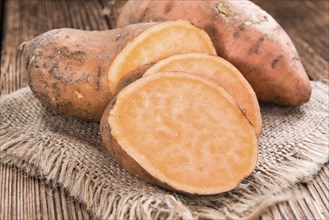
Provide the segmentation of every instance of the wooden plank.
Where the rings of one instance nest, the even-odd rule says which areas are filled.
[[[313,200],[314,200],[316,205],[319,210],[320,213],[325,216],[329,216],[328,205],[328,201],[326,202],[322,199],[317,190],[314,186],[314,183],[310,183],[309,185],[308,183],[308,190],[311,195]]]
[[[31,210],[28,210],[32,213],[33,217],[32,219],[41,219],[40,210],[40,200],[38,200],[37,194],[35,190],[36,188],[36,184],[34,184],[38,181],[33,180],[35,181],[26,181],[29,183],[30,189],[29,193],[30,197],[29,197],[30,199],[28,204],[30,204]]]
[[[305,215],[304,215],[303,211],[298,204],[297,201],[293,200],[295,201],[290,201],[289,200],[288,205],[291,211],[295,217],[295,219],[299,220],[300,219],[305,219]]]
[[[283,216],[281,214],[279,210],[277,205],[275,205],[270,208],[271,210],[271,212],[273,216],[273,218],[274,220],[279,219],[285,220]]]
[[[304,197],[304,202],[308,208],[315,220],[316,219],[325,219],[325,215],[324,214],[319,207],[319,206],[314,199],[312,195],[308,189],[308,187],[304,187],[303,189]],[[311,183],[307,184],[309,185],[313,184]]]
[[[4,14],[5,10],[5,1],[0,1],[0,41],[1,43],[4,35],[4,16],[5,12]],[[3,46],[0,42],[0,51],[2,51],[2,48]],[[2,55],[0,52],[0,61],[1,59]]]
[[[290,207],[288,202],[283,202],[278,205],[277,206],[278,209],[281,214],[284,218],[285,219],[296,219],[295,214],[292,212],[291,207]]]
[[[317,177],[319,181],[321,180],[322,185],[323,183],[324,188],[323,188],[325,192],[327,192],[329,195],[329,182],[326,176],[325,175],[324,170],[321,170],[319,173],[319,175]]]
[[[6,204],[7,202],[7,198],[6,198],[9,194],[7,187],[7,180],[9,177],[9,176],[6,169],[5,170],[4,166],[0,166],[0,174],[2,174],[2,175],[0,179],[0,191],[0,200],[1,204]],[[6,213],[8,209],[5,209],[1,207],[0,210],[0,217],[4,218],[4,219],[8,218],[8,217],[7,213]]]
[[[86,211],[86,207],[75,200],[74,200],[64,193],[61,188],[48,186],[41,180],[28,176],[22,171],[9,166],[3,165],[1,163],[0,168],[0,191],[0,219],[76,219],[92,219],[91,215]]]

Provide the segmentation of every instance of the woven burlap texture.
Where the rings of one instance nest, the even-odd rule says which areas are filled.
[[[32,94],[28,87],[1,98],[1,124],[0,155],[1,163],[13,165],[24,170],[29,174],[44,179],[50,183],[61,186],[72,196],[85,204],[90,211],[97,217],[104,219],[137,219],[166,218],[170,219],[179,218],[187,219],[204,217],[214,219],[236,218],[250,216],[264,204],[279,200],[280,196],[295,184],[306,181],[314,175],[328,159],[329,90],[327,85],[317,82],[312,82],[313,92],[310,101],[298,108],[279,107],[274,105],[262,104],[261,109],[263,121],[263,132],[260,138],[258,164],[254,172],[235,189],[230,192],[211,196],[202,196],[182,195],[151,186],[125,172],[106,152],[99,135],[99,127],[97,123],[84,122],[76,119],[63,117],[46,110]]]

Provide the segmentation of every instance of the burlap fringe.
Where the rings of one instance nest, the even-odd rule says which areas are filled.
[[[169,195],[160,201],[156,198],[132,195],[121,195],[104,192],[102,185],[95,185],[92,179],[86,174],[86,170],[82,169],[76,169],[77,165],[67,159],[64,151],[57,147],[52,147],[53,144],[52,137],[38,137],[39,134],[34,137],[24,135],[19,131],[7,124],[1,124],[0,129],[0,159],[1,163],[15,166],[31,175],[44,179],[49,184],[58,184],[69,192],[72,197],[86,204],[88,210],[93,211],[96,217],[111,219],[156,219],[160,218],[171,219],[197,219],[201,218],[218,219],[257,219],[267,207],[281,201],[287,200],[296,197],[296,193],[287,193],[286,189],[290,189],[295,182],[307,182],[320,169],[322,165],[328,161],[328,154],[323,152],[328,152],[329,144],[326,135],[314,133],[313,136],[301,141],[296,148],[297,153],[293,157],[290,155],[281,159],[285,162],[275,169],[267,170],[258,168],[252,175],[253,181],[256,181],[261,187],[252,189],[259,195],[263,195],[257,202],[254,207],[257,207],[250,213],[240,213],[240,215],[245,214],[244,217],[231,213],[227,207],[234,204],[224,204],[224,207],[219,210],[207,207],[191,211],[188,207],[181,202],[176,197]],[[255,192],[247,190],[249,183],[242,183],[239,187],[244,188],[243,193],[235,196],[242,211],[244,205],[250,207],[251,198],[255,196]],[[22,155],[30,157],[29,161],[21,161]],[[45,150],[45,148],[54,150],[51,152]],[[306,169],[310,175],[305,176]],[[39,164],[43,164],[42,168]]]
[[[103,192],[103,185],[94,186],[91,178],[89,178],[84,169],[76,170],[76,164],[71,164],[65,157],[64,152],[54,146],[52,152],[46,153],[45,148],[51,149],[53,144],[50,138],[38,137],[29,137],[12,128],[9,124],[3,124],[0,127],[1,140],[0,138],[0,159],[1,163],[11,165],[23,170],[29,174],[46,181],[46,183],[56,187],[59,185],[69,192],[71,196],[83,203],[86,204],[88,211],[93,210],[96,217],[111,219],[148,219],[159,218],[176,219],[174,218],[192,219],[192,214],[186,207],[173,196],[168,195],[161,201],[155,198],[131,195],[119,195]],[[31,157],[29,161],[23,161],[20,159],[22,155]],[[42,168],[38,164],[48,164]],[[30,149],[38,149],[35,151]]]

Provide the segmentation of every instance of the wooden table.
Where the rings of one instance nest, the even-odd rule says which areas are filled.
[[[1,40],[2,44],[1,51],[1,82],[0,86],[1,96],[26,86],[26,79],[19,73],[22,66],[21,60],[16,54],[16,49],[21,42],[31,39],[37,35],[54,28],[68,27],[91,30],[102,30],[110,28],[109,21],[102,16],[102,9],[106,4],[106,0],[68,0],[7,0],[0,3],[2,15],[1,20],[2,29]],[[86,211],[86,207],[73,199],[58,186],[50,186],[45,184],[43,180],[27,176],[24,172],[5,165],[0,165],[0,219],[92,219],[93,215]],[[258,4],[275,17],[292,38],[299,52],[306,69],[311,79],[324,81],[329,84],[329,29],[329,2],[325,0],[285,1],[277,1],[255,0]],[[329,217],[329,170],[327,164],[310,183],[302,185],[303,198],[293,201],[284,202],[271,207],[262,215],[261,219],[324,219]]]

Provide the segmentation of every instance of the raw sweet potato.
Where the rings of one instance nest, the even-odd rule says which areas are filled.
[[[232,1],[228,0],[202,1],[168,0],[167,1],[157,0],[150,1],[146,0],[129,0],[124,4],[122,0],[113,0],[109,2],[112,7],[112,23],[118,27],[132,23],[181,19],[186,20],[203,29],[209,34],[216,48],[218,55],[227,60],[239,69],[252,86],[258,98],[263,101],[285,105],[296,106],[301,104],[309,99],[311,92],[310,82],[302,65],[298,54],[290,38],[275,20],[267,13],[250,1]]]
[[[251,86],[238,70],[231,64],[222,58],[205,54],[193,53],[188,54],[181,54],[172,56],[158,62],[145,72],[144,76],[150,74],[159,72],[178,71],[182,71],[196,74],[200,74],[213,80],[220,86],[224,88],[234,99],[246,115],[255,128],[257,135],[259,136],[261,132],[262,122],[258,100]]]
[[[101,133],[103,141],[111,155],[124,168],[129,172],[150,183],[169,189],[191,194],[215,194],[227,191],[237,186],[241,180],[252,172],[255,167],[257,161],[258,145],[255,131],[244,114],[232,98],[224,89],[205,77],[183,72],[167,72],[151,74],[143,77],[123,88],[108,106],[101,120]]]
[[[127,43],[146,29],[152,26],[152,24],[145,24],[143,25],[135,25],[124,28],[109,31],[93,32],[71,29],[59,29],[50,31],[43,34],[24,44],[22,52],[26,66],[25,70],[29,85],[34,93],[44,105],[58,112],[85,119],[94,120],[99,120],[105,108],[112,97],[107,80],[107,76],[110,66],[116,55],[121,49]]]
[[[145,64],[154,62],[174,54],[193,52],[216,54],[215,50],[209,37],[205,32],[185,21],[170,21],[166,22],[130,25],[122,28],[105,31],[85,31],[70,29],[60,29],[47,32],[22,45],[22,53],[26,66],[25,70],[29,86],[43,104],[57,112],[89,120],[99,121],[103,112],[115,93],[118,81],[129,72]],[[180,36],[186,40],[181,41]]]
[[[113,62],[110,67],[108,78],[110,88],[113,94],[116,92],[116,89],[119,82],[123,77],[132,71],[142,66],[162,59],[171,55],[192,52],[201,52],[216,55],[215,49],[208,35],[203,31],[184,21],[174,21],[170,22],[165,22],[155,26],[145,31],[133,40],[135,41],[129,44],[122,49]]]

